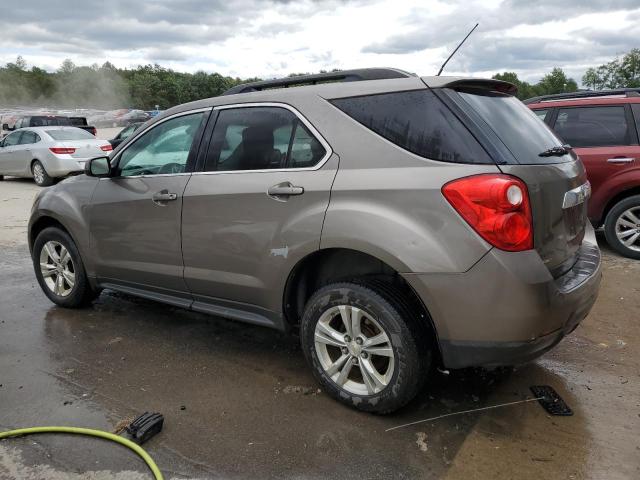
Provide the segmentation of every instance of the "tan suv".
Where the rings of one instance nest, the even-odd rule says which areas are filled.
[[[583,165],[531,111],[515,98],[513,85],[495,80],[417,76],[393,69],[365,69],[241,85],[221,96],[171,108],[133,134],[109,156],[90,160],[85,175],[70,178],[42,192],[35,201],[29,227],[29,241],[37,277],[46,295],[59,306],[83,306],[104,287],[198,311],[283,330],[299,331],[304,354],[325,391],[340,401],[365,411],[390,412],[407,403],[425,383],[432,364],[450,368],[518,363],[533,358],[554,346],[586,316],[595,300],[600,282],[600,254],[585,212],[589,189]]]

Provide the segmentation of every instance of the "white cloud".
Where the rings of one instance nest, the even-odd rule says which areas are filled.
[[[637,0],[537,0],[478,0],[454,2],[417,0],[297,0],[163,0],[152,2],[133,2],[125,0],[86,0],[82,9],[70,7],[71,2],[38,0],[22,7],[19,3],[3,11],[0,21],[0,63],[14,61],[17,55],[23,55],[29,64],[55,68],[67,57],[77,64],[103,63],[108,60],[121,68],[154,62],[181,71],[203,70],[241,77],[271,77],[301,72],[372,66],[391,66],[422,74],[433,74],[455,45],[478,20],[481,25],[448,66],[447,73],[487,76],[502,70],[515,71],[524,78],[534,81],[555,66],[562,67],[578,80],[585,69],[638,46],[640,7]]]

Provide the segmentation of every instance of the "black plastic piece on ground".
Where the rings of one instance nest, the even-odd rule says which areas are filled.
[[[530,389],[536,398],[538,398],[539,402],[549,414],[557,416],[572,416],[573,412],[571,409],[552,387],[547,385],[543,385],[541,386],[531,386]]]
[[[162,430],[164,419],[162,414],[146,412],[132,421],[126,428],[126,433],[130,440],[140,445],[144,443],[157,434]]]

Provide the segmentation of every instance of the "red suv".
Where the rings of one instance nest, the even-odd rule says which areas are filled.
[[[640,151],[639,138],[640,116],[640,88],[551,95],[529,99],[524,102],[565,142],[572,147],[584,163],[592,188],[592,196],[589,203],[588,214],[591,221],[596,227],[604,225],[605,236],[609,244],[621,254],[631,258],[640,259]]]

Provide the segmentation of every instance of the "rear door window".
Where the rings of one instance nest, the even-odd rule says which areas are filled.
[[[559,108],[557,117],[554,127],[557,134],[567,143],[574,147],[624,146],[633,144],[636,136],[630,127],[624,106],[618,106],[604,106],[582,107]]]
[[[460,163],[476,163],[489,164],[494,163],[486,152],[463,124],[432,91],[422,90],[388,93],[331,100],[332,104],[363,125],[391,142],[408,151],[425,158],[442,161]]]
[[[320,142],[294,113],[282,107],[243,107],[220,110],[207,156],[205,171],[231,171],[262,170],[288,168],[307,168],[315,166],[324,158],[326,151]]]
[[[27,144],[32,144],[37,143],[40,139],[38,135],[34,132],[30,131],[24,131],[20,140],[20,145]]]

